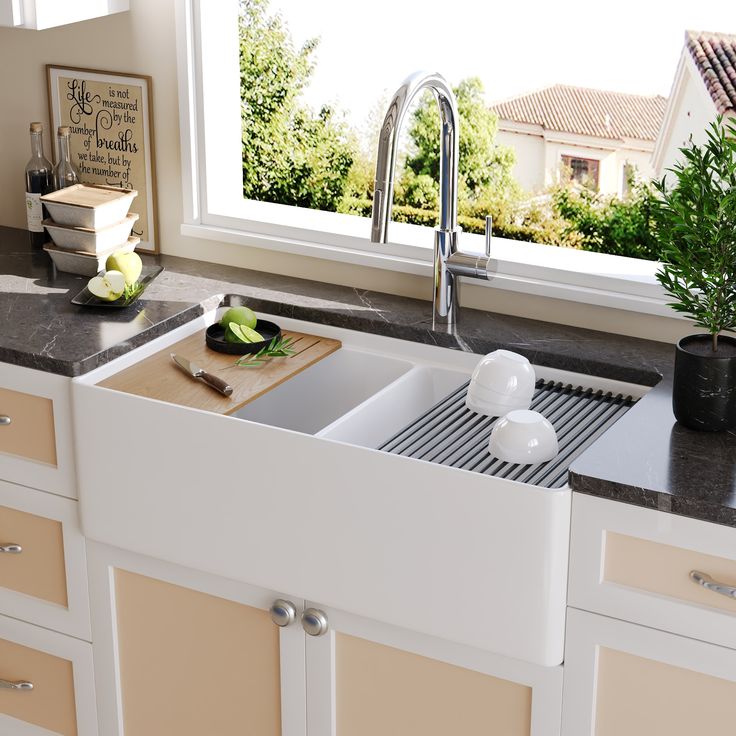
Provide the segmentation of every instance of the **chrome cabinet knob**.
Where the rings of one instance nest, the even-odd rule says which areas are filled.
[[[328,629],[328,622],[326,614],[321,610],[314,608],[307,608],[303,613],[301,619],[302,626],[305,632],[311,636],[320,636],[326,633]]]
[[[22,546],[14,543],[0,543],[0,554],[4,553],[11,554],[18,554],[22,553]]]
[[[0,415],[0,426],[5,426],[10,425],[12,421],[10,416],[6,415]]]
[[[296,607],[292,602],[282,599],[276,599],[270,607],[270,614],[273,622],[280,627],[285,627],[296,621]]]

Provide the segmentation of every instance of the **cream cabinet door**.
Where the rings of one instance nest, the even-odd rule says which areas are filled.
[[[711,736],[733,736],[736,722],[736,651],[587,612],[569,608],[567,626],[563,715],[563,736],[692,736],[696,733]]]
[[[381,623],[312,603],[307,602],[302,622],[306,637],[308,696],[307,708],[308,736],[445,736],[449,734],[521,736],[558,736],[560,732],[562,685],[562,667],[541,667]]]
[[[273,623],[269,609],[274,601],[284,595],[222,579],[100,545],[89,544],[89,556],[95,666],[99,705],[100,733],[106,736],[237,736],[305,736],[306,700],[304,634],[296,619],[282,628]],[[296,611],[302,610],[301,601],[294,601]]]

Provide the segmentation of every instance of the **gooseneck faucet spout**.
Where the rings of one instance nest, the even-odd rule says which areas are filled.
[[[392,97],[379,134],[372,216],[371,242],[386,244],[393,200],[393,189],[399,137],[407,110],[418,93],[429,88],[434,94],[439,107],[441,127],[440,140],[439,223],[435,231],[434,258],[434,325],[454,325],[457,317],[459,283],[457,279],[460,275],[484,279],[489,279],[488,269],[490,260],[490,218],[487,218],[486,247],[485,257],[458,251],[457,243],[460,230],[457,223],[459,140],[459,116],[454,94],[445,79],[437,73],[417,72],[407,78]]]

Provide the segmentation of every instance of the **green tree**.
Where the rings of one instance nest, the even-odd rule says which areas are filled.
[[[468,200],[481,199],[492,191],[519,191],[511,172],[515,159],[513,149],[495,144],[497,129],[497,115],[487,107],[483,98],[483,85],[479,78],[469,78],[462,81],[453,90],[456,96],[460,121],[459,150],[459,178],[460,198]],[[412,181],[415,177],[427,177],[437,185],[439,178],[439,142],[440,120],[438,107],[432,95],[426,94],[413,114],[409,130],[411,149],[406,160],[405,188],[411,191]]]
[[[632,182],[629,196],[625,199],[598,194],[586,187],[577,187],[572,183],[557,187],[552,192],[552,205],[557,214],[567,222],[564,232],[564,239],[580,249],[658,261],[662,248],[657,238],[654,214],[655,196],[651,186],[644,182]]]
[[[243,158],[243,196],[247,198],[335,211],[342,198],[354,154],[354,143],[347,125],[326,105],[316,115],[300,101],[300,95],[308,83],[313,70],[312,55],[319,41],[311,38],[299,50],[295,48],[287,27],[279,14],[269,15],[268,0],[241,0],[239,24]]]

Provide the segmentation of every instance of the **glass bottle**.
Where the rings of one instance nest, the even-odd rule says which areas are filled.
[[[42,136],[43,132],[43,125],[39,122],[31,122],[30,127],[30,135],[32,156],[25,169],[26,187],[26,200],[27,222],[32,247],[42,247],[46,240],[43,226],[44,212],[40,197],[54,189],[53,182],[52,164],[44,157]]]
[[[57,142],[58,160],[53,172],[54,188],[58,190],[79,183],[79,172],[71,160],[70,151],[70,128],[67,126],[59,126],[57,134]]]

